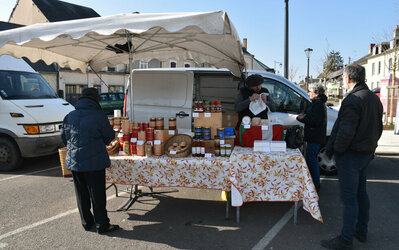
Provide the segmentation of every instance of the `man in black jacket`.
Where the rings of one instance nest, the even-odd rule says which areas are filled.
[[[321,242],[321,246],[331,249],[351,249],[353,237],[357,238],[361,242],[366,242],[367,238],[369,215],[369,208],[370,204],[366,189],[367,172],[367,168],[374,155],[377,144],[383,130],[382,119],[383,107],[378,97],[370,91],[365,82],[365,71],[364,67],[357,65],[350,65],[345,67],[343,77],[344,82],[348,88],[348,94],[342,103],[328,143],[326,147],[326,152],[328,156],[334,155],[338,171],[341,199],[344,206],[342,234],[331,240],[325,240]]]
[[[271,112],[275,112],[275,107],[274,102],[267,89],[262,87],[263,79],[262,75],[257,74],[253,74],[255,75],[251,75],[246,79],[244,87],[240,88],[240,91],[236,99],[235,106],[235,110],[239,115],[238,124],[237,122],[236,129],[238,130],[241,123],[243,117],[246,116],[253,118],[255,115],[250,111],[249,106],[251,102],[261,97],[264,103],[269,107],[265,110],[255,116],[262,118],[263,119],[267,119],[268,117],[267,113],[269,108]],[[260,94],[265,93],[264,96]]]

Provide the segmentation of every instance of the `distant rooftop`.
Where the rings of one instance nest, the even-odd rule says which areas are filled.
[[[0,31],[2,31],[16,28],[20,27],[24,26],[22,25],[6,22],[4,22],[0,21]]]
[[[100,15],[92,9],[87,7],[82,6],[61,1],[55,0],[32,0],[34,4],[38,7],[45,17],[51,22],[63,21],[95,17],[100,17]]]

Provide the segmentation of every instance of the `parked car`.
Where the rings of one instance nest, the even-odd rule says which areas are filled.
[[[111,113],[116,109],[121,110],[123,109],[124,101],[124,93],[120,92],[117,92],[113,93],[104,93],[100,94],[100,105],[105,113]]]
[[[376,88],[372,89],[372,92],[375,93],[380,99],[380,88]]]

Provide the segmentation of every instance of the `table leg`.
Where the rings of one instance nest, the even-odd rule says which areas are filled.
[[[294,225],[297,225],[297,212],[299,205],[298,203],[300,202],[296,201],[294,207]]]
[[[231,201],[231,193],[230,191],[226,191],[226,212],[225,219],[228,220],[229,218],[229,209]]]
[[[115,194],[117,198],[118,196],[118,190],[117,186],[113,183],[111,184],[107,187],[106,188],[107,191],[110,187],[114,186],[115,190]]]
[[[239,223],[240,221],[240,207],[236,207],[236,223]]]
[[[178,192],[178,190],[165,191],[157,192],[153,192],[153,190],[150,186],[150,191],[152,192],[143,192],[142,190],[138,189],[138,185],[134,185],[134,191],[133,188],[133,184],[132,187],[130,191],[130,195],[128,201],[116,210],[119,211],[127,211],[133,204],[135,202],[139,199],[138,198],[145,196],[149,196],[153,197],[154,194],[160,194],[167,193]]]

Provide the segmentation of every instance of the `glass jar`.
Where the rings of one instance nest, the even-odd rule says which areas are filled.
[[[169,130],[176,130],[176,118],[174,117],[170,117],[169,120],[168,124],[169,126]]]
[[[145,154],[147,157],[152,156],[152,143],[149,141],[147,141],[145,145]]]
[[[221,145],[220,146],[220,155],[221,157],[225,157],[226,153],[226,147],[225,146],[227,145],[223,144]]]
[[[217,135],[220,139],[224,139],[224,128],[217,128]]]
[[[156,120],[156,122],[155,129],[158,130],[163,130],[164,128],[164,118],[162,117],[158,117]]]
[[[154,118],[150,118],[149,128],[150,127],[151,128],[155,128],[156,124],[156,118],[152,117]]]
[[[230,157],[232,150],[232,146],[229,144],[225,144],[225,155],[226,157]]]

